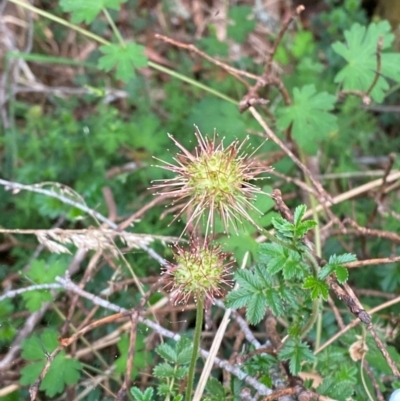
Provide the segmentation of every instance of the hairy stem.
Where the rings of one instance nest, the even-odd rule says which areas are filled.
[[[199,350],[203,319],[204,309],[203,299],[199,298],[197,301],[196,322],[194,335],[193,342],[193,352],[189,368],[187,388],[186,391],[185,401],[190,401],[193,387],[195,368]]]

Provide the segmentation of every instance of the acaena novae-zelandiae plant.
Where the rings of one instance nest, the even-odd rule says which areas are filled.
[[[171,179],[159,180],[162,182],[152,186],[161,192],[157,194],[175,198],[170,206],[177,211],[173,221],[177,220],[184,212],[188,214],[187,224],[182,234],[192,225],[196,227],[201,219],[206,221],[205,238],[212,233],[216,214],[220,217],[226,231],[231,225],[238,233],[237,226],[245,219],[257,227],[257,224],[248,212],[251,210],[258,211],[253,204],[254,196],[264,192],[250,181],[264,178],[259,175],[270,170],[264,166],[253,156],[257,149],[247,153],[249,137],[242,141],[236,140],[229,145],[225,147],[224,140],[220,140],[215,132],[212,139],[203,136],[197,126],[195,126],[195,134],[198,144],[193,154],[190,152],[171,135],[168,135],[180,150],[174,159],[177,164],[173,164],[160,160],[165,165],[157,166],[173,172],[177,175]]]
[[[222,296],[224,288],[232,284],[227,278],[230,273],[230,267],[233,262],[225,262],[228,255],[221,251],[220,246],[210,246],[208,239],[203,242],[193,237],[190,240],[188,249],[183,248],[176,244],[175,247],[176,251],[174,257],[175,263],[167,264],[164,268],[164,273],[166,276],[166,288],[170,290],[172,299],[176,303],[186,304],[192,297],[195,301],[197,306],[196,311],[196,320],[195,329],[193,337],[193,351],[189,367],[186,394],[186,400],[190,400],[193,386],[194,376],[199,347],[203,321],[204,307],[209,307],[215,298]]]
[[[173,178],[164,180],[152,187],[160,191],[158,194],[174,198],[171,208],[178,210],[173,221],[179,218],[183,213],[187,213],[187,223],[181,235],[187,231],[189,226],[196,228],[201,220],[205,221],[204,241],[200,241],[193,231],[187,250],[176,244],[175,264],[169,264],[164,269],[167,283],[166,287],[170,289],[172,298],[175,303],[185,303],[193,297],[197,305],[195,331],[193,339],[193,352],[189,368],[186,400],[191,400],[195,368],[200,341],[203,320],[204,306],[208,307],[214,298],[222,295],[223,286],[231,283],[227,279],[232,262],[225,264],[226,254],[221,252],[221,248],[210,245],[210,237],[213,233],[216,214],[220,217],[226,231],[231,226],[238,232],[237,227],[244,219],[258,226],[249,213],[250,209],[257,211],[252,202],[256,194],[262,193],[261,189],[252,183],[262,173],[268,170],[257,161],[253,156],[257,149],[247,153],[248,145],[248,137],[242,142],[236,140],[226,147],[216,134],[211,139],[202,135],[199,129],[195,125],[195,134],[198,144],[192,154],[170,134],[169,136],[180,151],[174,158],[176,165],[160,160],[165,165],[159,166],[176,174]]]

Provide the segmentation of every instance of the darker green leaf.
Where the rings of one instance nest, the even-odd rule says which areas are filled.
[[[133,42],[130,42],[123,46],[116,44],[112,44],[101,46],[100,50],[104,55],[99,60],[98,64],[99,68],[108,72],[116,67],[116,78],[126,82],[133,78],[135,75],[135,69],[147,66],[148,60],[144,52],[145,48]]]
[[[278,354],[280,361],[289,360],[289,366],[290,370],[293,375],[297,375],[300,371],[301,365],[304,362],[308,363],[313,362],[315,358],[308,345],[302,342],[298,339],[290,338],[285,344],[282,350]]]
[[[311,298],[314,299],[321,297],[326,300],[328,299],[329,293],[329,287],[324,281],[320,280],[313,276],[308,276],[305,280],[303,286],[304,289],[308,289],[311,290]]]
[[[337,131],[336,116],[329,111],[333,110],[336,100],[336,96],[323,92],[317,92],[314,84],[302,86],[302,88],[293,88],[293,104],[288,106],[277,109],[277,125],[281,130],[288,128],[292,123],[292,135],[302,149],[311,154],[315,154],[318,148],[318,142],[326,138],[328,134]]]
[[[61,0],[60,5],[63,11],[72,13],[72,17],[71,19],[73,23],[85,22],[88,24],[92,22],[97,16],[103,8],[109,8],[119,10],[121,4],[127,1],[125,0],[83,0],[85,1],[77,0]]]

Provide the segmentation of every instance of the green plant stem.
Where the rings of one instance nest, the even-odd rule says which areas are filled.
[[[102,8],[104,9],[102,10],[108,22],[111,27],[121,46],[125,48],[126,44],[119,30],[115,24],[111,16],[106,8]]]
[[[320,314],[319,312],[320,300],[321,299],[317,298],[313,300],[311,313],[310,317],[300,333],[300,338],[304,338],[305,335],[310,331],[314,324]]]
[[[193,343],[193,352],[189,368],[187,388],[186,391],[185,401],[190,401],[193,387],[195,368],[199,350],[200,344],[200,340],[202,329],[204,309],[203,299],[199,298],[197,301],[196,322]]]
[[[315,252],[318,257],[321,257],[322,253],[321,237],[320,233],[319,218],[317,211],[316,213],[317,202],[315,198],[312,194],[309,194],[310,203],[312,212],[313,220],[317,222],[317,224],[314,230],[314,236]],[[317,313],[316,336],[315,341],[315,345],[314,350],[318,349],[321,343],[322,329],[322,311],[318,312],[319,308],[318,304]],[[300,149],[300,158],[304,165],[306,163],[306,156],[304,152]],[[317,275],[319,270],[319,266],[316,262],[314,258],[312,258],[315,263],[313,264],[314,268],[314,274]],[[308,186],[312,186],[311,181],[307,175],[305,175],[305,180]],[[318,303],[321,303],[321,299],[317,298]],[[317,366],[315,361],[314,368]]]
[[[23,0],[9,0],[9,2],[16,4],[28,10],[35,12],[35,13],[60,24],[68,27],[90,38],[95,40],[100,43],[106,45],[110,44],[110,42],[103,38],[89,31],[67,21],[61,18],[57,17],[50,13],[33,6],[27,2]]]
[[[302,333],[301,331],[300,337],[303,338],[309,331],[313,326],[315,322],[321,314],[320,311],[320,298],[317,298],[313,300],[313,302],[312,309],[310,317],[308,321],[303,328]],[[306,251],[304,254],[305,256],[308,260],[309,261],[313,271],[314,276],[317,277],[319,272],[320,268],[317,262],[311,252],[312,251]]]
[[[33,6],[22,0],[8,0],[12,3],[17,4],[22,7],[44,17],[67,27],[80,33],[85,36],[94,40],[103,45],[109,45],[111,42],[87,30],[69,22],[50,13]],[[191,85],[207,92],[233,104],[238,105],[238,101],[226,95],[183,75],[158,64],[150,61],[148,63],[149,67],[161,72],[165,73],[172,77],[176,78]]]

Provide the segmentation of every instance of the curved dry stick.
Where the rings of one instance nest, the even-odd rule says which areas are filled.
[[[339,338],[348,331],[356,326],[362,322],[358,319],[355,319],[355,320],[346,326],[332,337],[319,347],[314,353],[315,355],[319,353]],[[372,309],[368,311],[369,315],[372,315],[377,312],[381,310],[396,304],[400,302],[400,296],[399,296]]]

